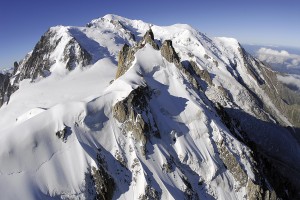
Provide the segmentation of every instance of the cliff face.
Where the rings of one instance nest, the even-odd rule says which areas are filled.
[[[24,79],[35,79],[40,76],[45,77],[49,75],[51,66],[53,66],[57,62],[61,62],[64,67],[69,70],[73,69],[77,66],[86,66],[91,63],[92,57],[78,42],[75,38],[70,35],[65,34],[61,34],[58,32],[62,30],[53,29],[49,30],[42,36],[40,40],[36,45],[34,49],[29,57],[19,68],[20,73],[19,78],[20,81]],[[62,53],[58,57],[54,57],[54,53]]]
[[[0,108],[3,104],[3,103],[7,101],[7,92],[9,85],[9,81],[10,77],[9,74],[1,74],[0,72]]]

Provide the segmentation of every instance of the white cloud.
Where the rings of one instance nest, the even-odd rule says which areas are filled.
[[[261,48],[257,51],[257,55],[259,59],[268,63],[272,64],[276,64],[284,66],[288,68],[300,68],[300,55],[295,54],[291,54],[287,51],[283,50],[279,51],[268,48]]]
[[[292,87],[298,89],[296,90],[300,91],[300,76],[298,75],[293,75],[283,76],[277,75],[278,80],[287,85],[292,86]]]

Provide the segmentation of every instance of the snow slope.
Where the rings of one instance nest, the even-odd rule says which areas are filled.
[[[96,181],[103,181],[108,185],[110,176],[114,181],[113,199],[248,199],[254,194],[255,188],[264,187],[263,192],[275,190],[272,185],[262,186],[261,178],[268,182],[267,178],[259,174],[253,152],[237,135],[241,134],[240,129],[232,132],[214,105],[218,103],[225,108],[240,110],[257,119],[271,123],[279,117],[285,124],[291,125],[288,119],[279,112],[257,81],[257,78],[265,80],[253,58],[250,62],[254,63],[251,69],[256,76],[251,76],[245,66],[245,60],[240,52],[241,47],[235,39],[227,38],[209,38],[187,25],[178,24],[165,27],[156,26],[137,20],[131,20],[115,15],[107,15],[89,23],[84,27],[54,27],[49,30],[55,32],[54,41],[60,38],[58,44],[50,54],[50,59],[56,61],[50,67],[50,75],[44,78],[39,76],[36,80],[24,79],[18,83],[19,89],[11,95],[9,102],[0,108],[0,128],[0,191],[2,199],[92,199],[100,192]],[[155,40],[160,45],[167,39],[171,40],[182,61],[194,61],[201,70],[207,70],[211,76],[213,84],[201,90],[196,89],[187,76],[175,63],[168,62],[162,55],[160,50],[156,50],[149,44],[137,49],[130,67],[124,75],[115,80],[119,52],[125,43],[135,47],[150,26],[153,31]],[[293,154],[285,160],[296,171],[300,163],[300,147],[298,141],[291,135],[282,136],[278,134],[271,142],[280,152],[274,160],[281,161],[286,154]],[[147,99],[135,109],[142,112],[122,123],[116,119],[114,109],[117,102],[123,102],[141,88],[149,88],[151,92],[144,91],[137,99]],[[84,67],[79,64],[70,71],[65,68],[64,48],[73,37],[79,43],[78,48],[84,48],[92,57],[91,63]],[[140,119],[149,119],[148,125],[159,133],[159,137],[144,132],[146,140],[139,139],[133,130],[127,129],[126,123],[137,124]],[[260,107],[259,103],[252,95],[249,88],[262,98],[278,115],[272,116]],[[274,150],[267,137],[259,145],[270,156]],[[252,134],[252,141],[260,140],[261,135]],[[222,93],[220,88],[227,92],[228,97]],[[97,177],[97,173],[102,174],[102,179]],[[285,143],[289,143],[289,147],[283,148]],[[17,73],[21,73],[22,65]],[[278,142],[282,137],[284,142]]]

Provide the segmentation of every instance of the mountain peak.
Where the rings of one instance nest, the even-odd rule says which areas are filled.
[[[100,18],[102,18],[108,20],[119,20],[123,21],[124,20],[130,20],[124,17],[118,16],[120,15],[112,14],[107,14],[104,16]]]
[[[215,40],[217,40],[225,46],[225,48],[237,49],[241,47],[241,46],[237,39],[228,37],[216,37]]]

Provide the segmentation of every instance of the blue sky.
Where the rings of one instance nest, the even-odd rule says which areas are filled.
[[[140,19],[144,21],[159,25],[168,25],[176,23],[188,23],[209,36],[220,36],[235,37],[242,43],[266,44],[300,47],[300,1],[294,0],[243,0],[207,0],[203,1],[197,0],[186,0],[182,1],[166,0],[153,0],[149,1],[139,0],[107,0],[105,1],[89,0],[9,0],[0,2],[0,67],[8,67],[12,66],[14,60],[18,61],[24,57],[26,53],[33,49],[35,45],[41,36],[50,26],[61,25],[66,25],[83,26],[90,21],[95,18],[101,17],[108,13],[117,14],[132,19]]]

